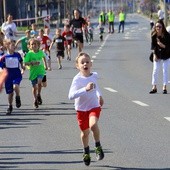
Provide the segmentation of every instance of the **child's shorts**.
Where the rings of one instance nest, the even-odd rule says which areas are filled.
[[[32,86],[36,85],[38,83],[38,79],[41,79],[42,80],[44,76],[45,75],[38,75],[37,78],[36,78],[33,80],[31,80]]]
[[[22,77],[18,77],[20,78],[12,79],[7,79],[6,83],[5,81],[5,86],[6,94],[10,94],[13,93],[13,89],[14,91],[13,86],[15,84],[20,85],[20,83],[22,79]]]
[[[101,109],[100,107],[96,107],[98,108],[94,108],[88,111],[77,111],[77,116],[78,124],[80,128],[82,131],[88,129],[89,127],[89,120],[91,116],[94,116],[98,118],[99,120]]]
[[[57,51],[56,53],[56,57],[60,57],[64,58],[64,51]]]

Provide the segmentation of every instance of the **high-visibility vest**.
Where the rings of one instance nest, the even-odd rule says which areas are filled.
[[[99,22],[104,22],[104,13],[102,11],[99,16]]]
[[[108,12],[107,17],[108,15],[108,20],[109,22],[113,22],[115,18],[115,16],[113,12]]]
[[[120,14],[119,12],[119,21],[125,21],[125,13],[121,12]]]

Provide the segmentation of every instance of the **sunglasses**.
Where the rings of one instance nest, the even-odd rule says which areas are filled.
[[[162,26],[161,25],[157,25],[156,28],[162,28]]]

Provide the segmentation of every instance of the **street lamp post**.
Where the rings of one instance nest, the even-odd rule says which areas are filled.
[[[3,0],[3,9],[4,21],[5,21],[7,17],[6,14],[6,0]]]

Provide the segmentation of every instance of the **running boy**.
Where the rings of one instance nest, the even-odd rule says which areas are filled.
[[[59,67],[57,68],[62,69],[61,61],[63,57],[64,59],[64,49],[65,51],[64,45],[64,41],[66,41],[65,36],[64,38],[61,34],[61,29],[56,29],[56,35],[53,39],[49,49],[51,52],[51,49],[54,43],[56,43],[56,55]]]
[[[68,97],[70,100],[75,99],[75,109],[77,113],[77,118],[78,122],[81,132],[81,138],[82,144],[84,148],[83,160],[86,166],[90,165],[91,160],[90,155],[89,143],[89,139],[90,129],[92,132],[95,143],[95,148],[96,156],[97,160],[101,160],[104,158],[104,154],[100,143],[100,131],[98,125],[98,121],[100,116],[101,108],[104,102],[101,93],[97,84],[97,80],[98,74],[95,72],[91,72],[92,63],[89,55],[85,53],[81,52],[76,59],[76,66],[79,71],[79,73],[74,77],[70,88]]]
[[[4,45],[6,48],[7,49],[7,53],[1,58],[0,62],[2,63],[2,67],[7,69],[8,75],[5,81],[5,86],[6,92],[8,95],[8,102],[9,106],[7,110],[6,114],[9,115],[12,113],[13,109],[13,102],[14,90],[16,95],[15,99],[16,103],[16,107],[18,108],[21,106],[20,93],[20,83],[22,79],[22,73],[21,75],[20,64],[23,70],[24,69],[25,69],[23,65],[23,61],[21,56],[19,53],[15,52],[15,42],[14,40],[6,39],[4,41]]]
[[[71,58],[71,46],[73,38],[73,34],[71,30],[70,31],[70,26],[69,25],[65,25],[64,28],[64,33],[63,31],[62,36],[66,38],[66,41],[64,43],[67,55],[67,60],[69,60],[70,62]]]
[[[45,70],[47,69],[47,65],[44,52],[41,50],[39,50],[40,46],[40,44],[39,40],[35,39],[30,39],[29,44],[30,51],[27,53],[24,59],[24,64],[30,66],[30,74],[29,79],[31,80],[32,84],[32,90],[34,101],[34,105],[33,103],[34,108],[38,108],[39,107],[37,106],[42,104],[41,93],[42,84],[42,80],[45,74]]]

